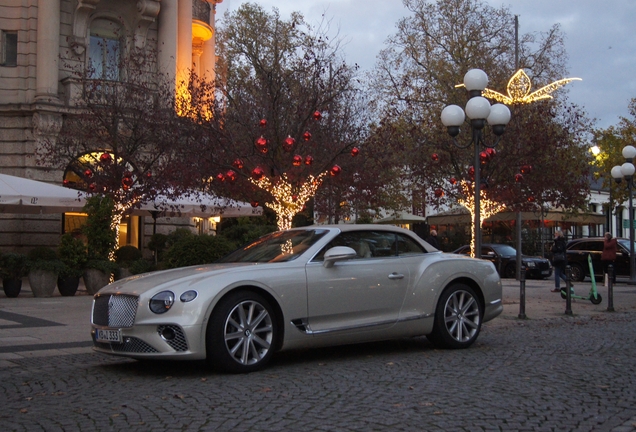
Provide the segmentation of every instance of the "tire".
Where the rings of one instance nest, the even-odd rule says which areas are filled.
[[[571,267],[571,277],[572,281],[579,282],[583,282],[586,276],[584,271],[582,267],[578,264],[572,264]]]
[[[592,295],[590,295],[590,300],[592,304],[597,305],[601,303],[602,302],[602,298],[600,294],[598,292],[596,298]]]
[[[503,277],[504,278],[515,278],[516,276],[516,265],[514,264],[509,264],[504,268]]]
[[[462,349],[467,348],[473,344],[479,335],[483,314],[483,307],[476,295],[474,290],[465,284],[458,283],[450,286],[442,293],[437,305],[433,330],[427,337],[436,347],[450,349]]]
[[[208,364],[217,369],[232,373],[247,373],[259,370],[266,366],[274,353],[280,333],[273,307],[262,295],[247,291],[238,291],[230,294],[219,302],[212,313],[207,327],[206,338],[206,352]]]

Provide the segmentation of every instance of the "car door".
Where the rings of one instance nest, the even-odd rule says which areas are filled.
[[[397,255],[398,249],[397,235],[392,231],[350,231],[342,233],[326,246],[306,268],[308,293],[308,323],[312,332],[324,332],[373,326],[377,328],[388,327],[396,322],[409,286],[410,276],[408,264]],[[333,267],[327,268],[323,267],[321,257],[325,251],[334,246],[350,246],[357,252],[357,258],[335,263]]]

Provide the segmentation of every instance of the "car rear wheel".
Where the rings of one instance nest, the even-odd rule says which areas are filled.
[[[426,337],[436,346],[441,348],[460,349],[467,348],[474,343],[479,334],[483,315],[483,308],[473,289],[464,284],[458,283],[450,286],[441,294],[435,313],[435,319],[432,333]]]
[[[578,264],[571,264],[571,277],[572,281],[576,281],[581,282],[585,279],[585,273],[583,269],[583,267]]]
[[[515,278],[516,276],[516,265],[514,264],[508,264],[505,268],[503,273],[503,277],[506,278]]]
[[[232,373],[245,373],[262,369],[270,360],[279,335],[279,330],[274,310],[267,300],[259,294],[247,291],[241,291],[229,295],[220,301],[213,311],[208,324],[206,336],[206,350],[208,363],[213,367]]]

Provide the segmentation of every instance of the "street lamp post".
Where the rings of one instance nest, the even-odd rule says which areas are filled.
[[[633,163],[633,160],[636,156],[636,148],[630,145],[623,147],[622,154],[626,161],[626,162],[619,166],[614,166],[611,171],[612,176],[618,183],[623,177],[627,181],[629,198],[629,230],[630,252],[630,278],[628,283],[633,285],[636,284],[636,257],[634,251],[634,221],[633,196],[633,178],[636,168]]]
[[[495,147],[498,143],[511,116],[510,111],[507,106],[500,104],[491,105],[487,99],[481,96],[488,83],[488,78],[485,72],[479,69],[471,69],[464,75],[464,85],[469,93],[469,99],[464,110],[456,105],[449,105],[444,108],[441,114],[441,119],[455,145],[460,148],[465,148],[474,145],[474,227],[475,235],[474,242],[475,247],[474,251],[475,257],[480,256],[481,252],[481,229],[480,196],[481,183],[480,174],[480,146]],[[464,123],[466,116],[470,119],[470,124],[472,131],[472,139],[467,145],[461,145],[457,142],[456,138],[460,131],[460,126]],[[493,145],[486,144],[483,138],[483,131],[487,121],[497,138]]]

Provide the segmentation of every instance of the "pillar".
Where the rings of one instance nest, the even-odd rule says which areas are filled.
[[[36,66],[36,100],[43,101],[58,101],[59,66],[60,24],[60,0],[38,0],[37,27],[37,43]]]

